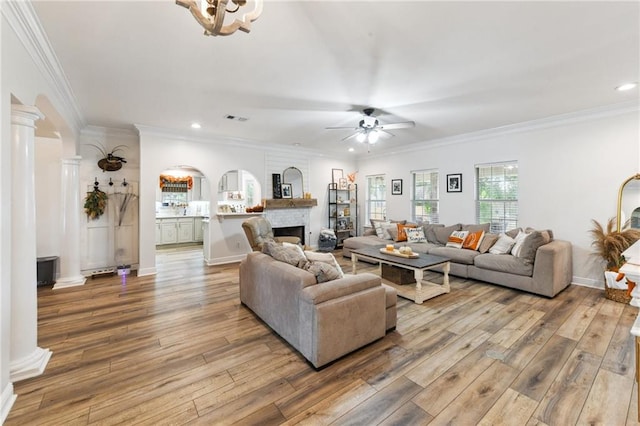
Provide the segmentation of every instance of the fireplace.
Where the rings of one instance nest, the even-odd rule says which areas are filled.
[[[271,224],[275,236],[288,236],[286,235],[298,236],[303,244],[309,244],[311,238],[309,226],[310,220],[310,208],[281,208],[265,209],[264,216]]]
[[[277,237],[282,236],[292,236],[299,237],[303,246],[305,243],[305,226],[288,226],[282,227],[272,228],[275,236]]]

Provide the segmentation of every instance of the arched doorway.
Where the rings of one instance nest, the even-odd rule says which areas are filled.
[[[156,228],[155,232],[156,244],[156,255],[181,251],[198,252],[197,257],[203,259],[203,246],[205,238],[203,230],[203,221],[209,217],[210,203],[209,184],[204,174],[198,169],[192,166],[184,165],[177,165],[162,171],[158,178],[155,202]]]

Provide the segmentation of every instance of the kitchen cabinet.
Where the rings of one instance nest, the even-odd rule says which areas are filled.
[[[201,217],[194,217],[194,226],[193,224],[194,232],[194,241],[198,242],[202,242],[203,240],[203,218]]]
[[[178,217],[156,218],[156,245],[175,244],[180,243],[203,242],[203,218],[200,216],[190,217]]]
[[[188,218],[181,218],[177,220],[177,243],[194,242],[194,221],[192,217]]]
[[[162,232],[161,221],[160,219],[156,219],[155,224],[156,227],[155,232],[155,239],[156,245],[162,244]]]
[[[170,244],[178,242],[177,221],[176,219],[162,219],[161,226],[162,244]]]

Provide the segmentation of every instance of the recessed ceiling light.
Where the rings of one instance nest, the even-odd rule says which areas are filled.
[[[352,147],[351,147],[347,150],[350,152],[354,152],[356,150]]]
[[[191,124],[191,128],[194,129],[200,129],[201,127],[200,123],[194,122]]]
[[[630,83],[626,83],[616,87],[616,90],[621,91],[625,91],[630,90],[636,87],[637,87],[638,83],[634,82]]]

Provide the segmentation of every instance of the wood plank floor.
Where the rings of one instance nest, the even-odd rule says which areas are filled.
[[[159,251],[157,276],[136,278],[111,276],[89,279],[83,287],[55,290],[39,287],[39,347],[52,349],[53,355],[43,376],[14,383],[18,398],[5,425],[167,424],[316,425],[442,425],[613,425],[636,424],[637,414],[633,340],[629,332],[638,309],[605,299],[601,290],[572,286],[552,300],[496,286],[452,277],[452,292],[418,305],[399,298],[397,331],[317,372],[302,357],[238,302],[238,265],[208,267],[203,264],[201,250]],[[339,257],[346,272],[350,263]]]

